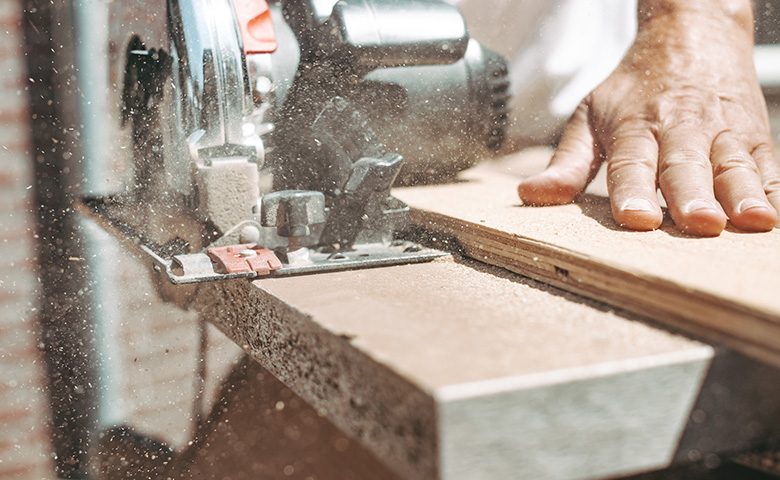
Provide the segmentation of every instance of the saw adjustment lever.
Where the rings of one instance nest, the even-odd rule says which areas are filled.
[[[300,259],[302,256],[293,256],[288,254],[301,250],[304,246],[305,238],[312,234],[311,226],[323,224],[326,219],[324,195],[318,191],[286,190],[268,194],[263,197],[261,203],[261,224],[265,227],[275,227],[278,235],[287,238],[288,243],[286,247],[277,249],[285,263],[292,263],[291,259]]]

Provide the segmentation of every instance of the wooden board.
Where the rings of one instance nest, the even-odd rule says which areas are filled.
[[[681,235],[667,219],[660,230],[642,233],[622,230],[612,220],[602,178],[579,203],[569,205],[538,208],[521,206],[516,191],[518,177],[544,168],[550,151],[536,149],[493,163],[484,164],[464,173],[458,183],[398,189],[395,194],[414,208],[413,219],[418,225],[447,237],[453,237],[466,254],[474,258],[640,314],[671,326],[733,348],[774,365],[780,365],[780,230],[758,234],[749,234],[728,230],[717,238],[694,238]]]
[[[198,295],[198,308],[203,314],[294,391],[398,473],[401,478],[448,479],[571,478],[608,476],[666,466],[673,457],[713,355],[712,348],[652,327],[579,298],[492,267],[452,261],[290,278],[229,282],[210,286]]]

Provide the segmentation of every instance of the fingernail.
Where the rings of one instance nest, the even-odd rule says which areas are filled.
[[[710,202],[703,200],[695,200],[688,203],[683,209],[683,213],[692,213],[697,211],[704,210],[718,211],[715,205]]]
[[[622,204],[621,209],[623,211],[639,211],[650,212],[654,211],[654,207],[651,202],[645,199],[636,198],[632,198],[627,200]]]
[[[769,207],[766,202],[761,200],[752,198],[748,198],[741,201],[737,208],[738,213],[742,213],[748,210],[755,209],[764,209],[768,211]]]

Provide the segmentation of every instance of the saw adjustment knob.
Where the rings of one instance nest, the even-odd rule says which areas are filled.
[[[266,194],[261,201],[261,224],[266,227],[275,227],[279,236],[287,237],[292,240],[308,236],[311,232],[310,226],[325,223],[325,200],[323,192],[298,190],[285,190]]]

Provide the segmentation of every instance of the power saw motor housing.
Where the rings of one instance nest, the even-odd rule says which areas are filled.
[[[389,194],[392,184],[443,180],[500,148],[505,130],[508,84],[506,62],[471,39],[458,8],[438,0],[292,0],[270,3],[265,0],[167,0],[168,44],[152,48],[136,35],[128,43],[123,93],[123,124],[132,129],[135,166],[134,202],[147,206],[143,237],[155,245],[177,244],[184,253],[239,244],[274,250],[285,268],[323,269],[317,254],[329,261],[369,245],[370,252],[353,256],[353,267],[383,248],[398,251],[384,256],[386,264],[410,261],[423,250],[395,238],[406,222],[409,208]],[[187,262],[178,262],[179,269],[187,270]]]

